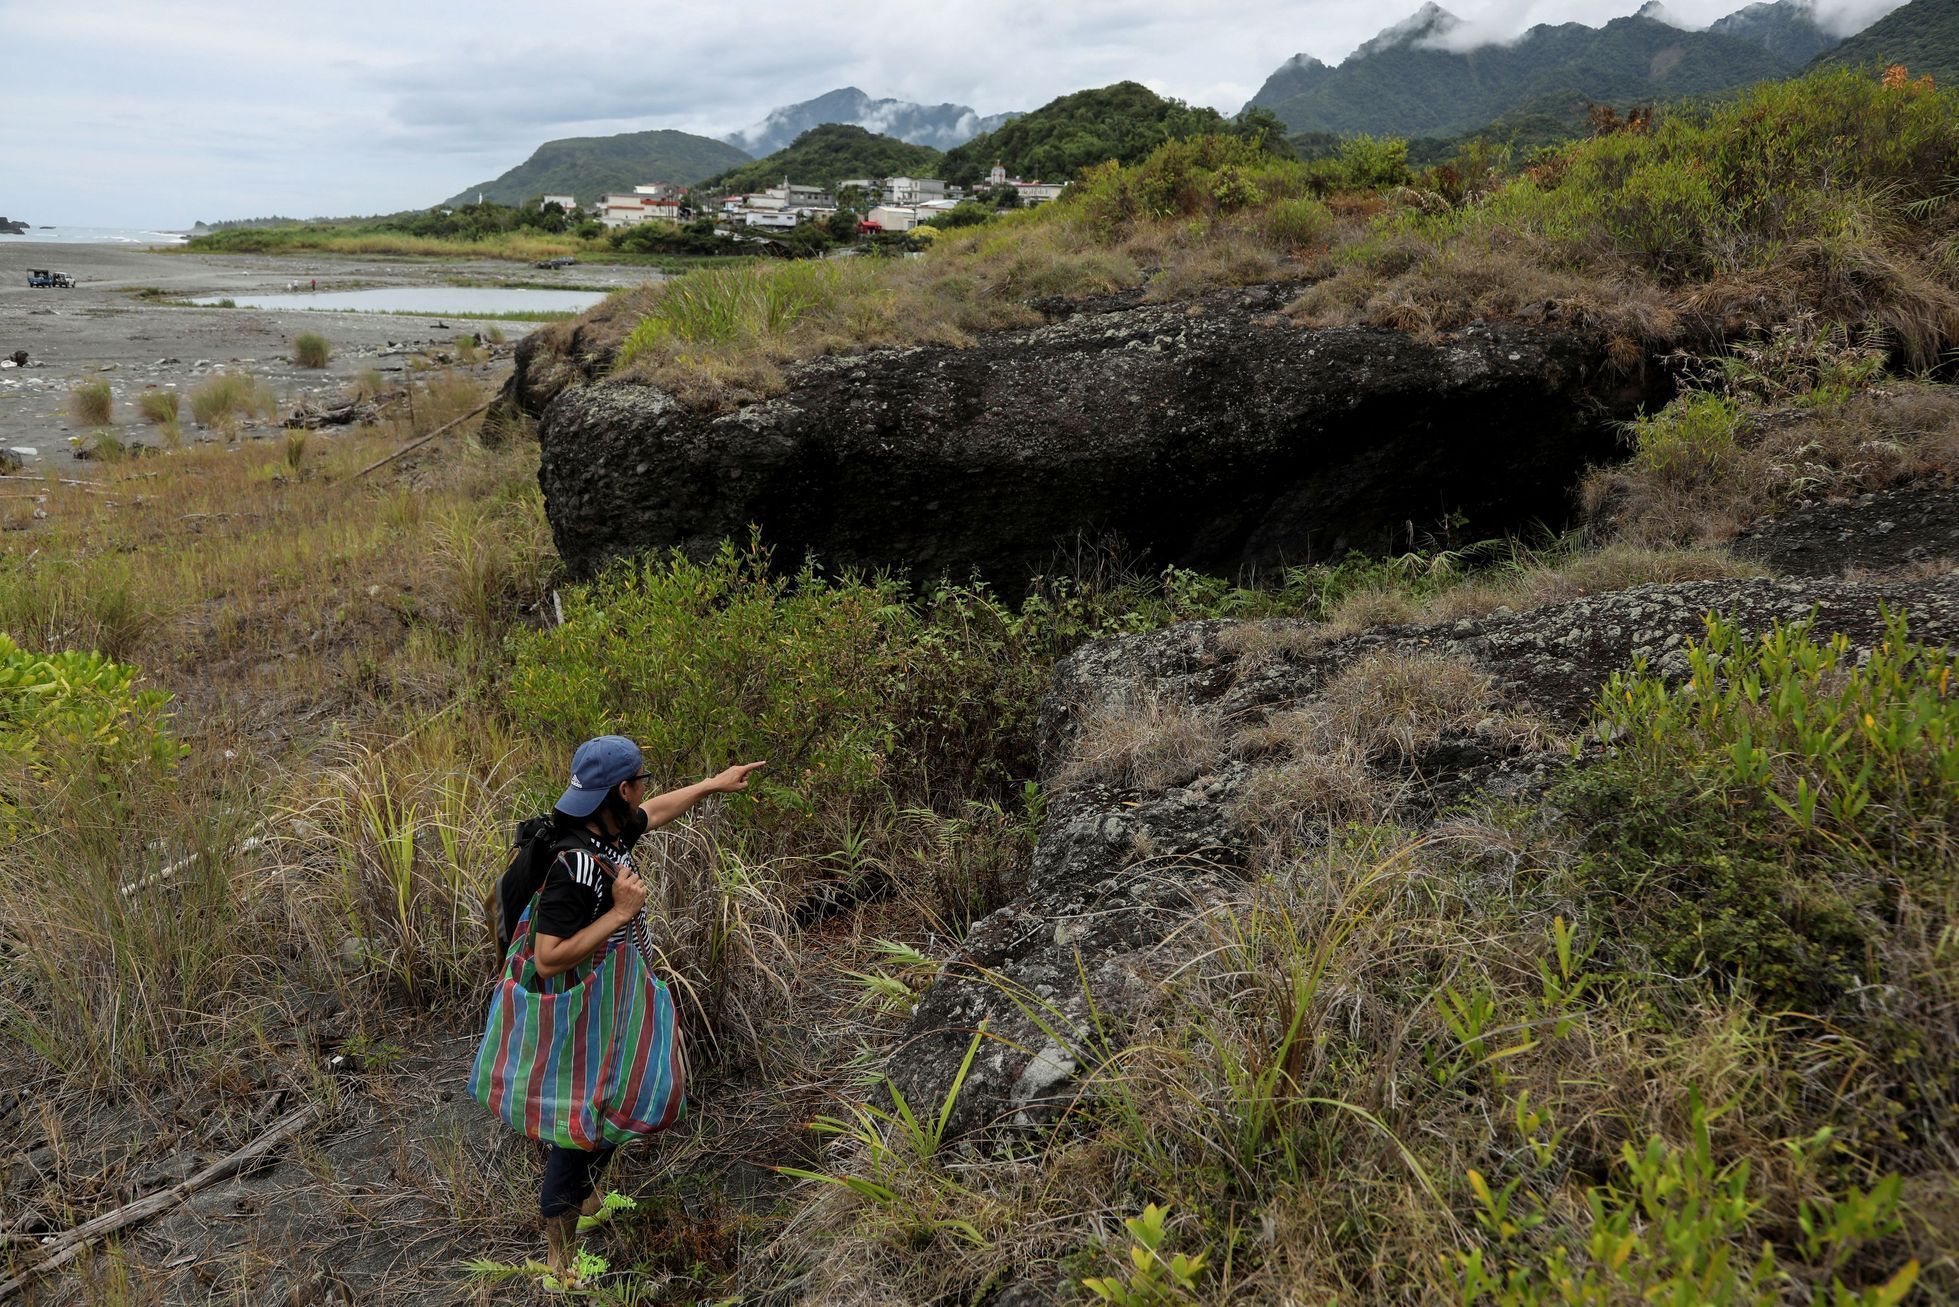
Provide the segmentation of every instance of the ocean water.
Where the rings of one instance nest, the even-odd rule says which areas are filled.
[[[27,233],[20,235],[0,234],[0,242],[82,244],[124,244],[146,246],[181,244],[187,239],[187,233],[134,228],[68,226],[32,227]]]

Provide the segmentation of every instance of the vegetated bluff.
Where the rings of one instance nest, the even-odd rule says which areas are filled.
[[[1612,420],[1663,397],[1668,379],[1652,368],[1615,372],[1583,336],[1539,325],[1476,326],[1432,344],[1392,330],[1293,328],[1278,312],[1286,291],[1271,287],[1217,294],[1195,305],[1106,305],[1038,328],[990,334],[967,348],[917,347],[819,359],[790,367],[783,395],[726,413],[699,412],[649,385],[564,376],[564,359],[523,350],[508,393],[540,416],[541,484],[558,551],[575,573],[589,575],[611,558],[674,546],[698,555],[756,525],[786,564],[812,554],[828,566],[905,567],[918,577],[980,575],[1011,590],[1083,543],[1120,543],[1149,562],[1231,572],[1406,545],[1447,523],[1475,537],[1565,517],[1580,468],[1613,452]]]

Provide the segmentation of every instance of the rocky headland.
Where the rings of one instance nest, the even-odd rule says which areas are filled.
[[[581,575],[616,557],[672,547],[699,554],[757,525],[785,563],[812,555],[833,566],[906,569],[917,578],[979,574],[1008,587],[1081,549],[1115,542],[1148,561],[1232,573],[1452,537],[1473,539],[1570,518],[1574,485],[1587,465],[1614,456],[1617,420],[1668,398],[1672,381],[1661,367],[1613,368],[1586,336],[1537,326],[1480,325],[1432,343],[1395,331],[1361,328],[1298,330],[1279,314],[1287,292],[1266,286],[1177,305],[1127,304],[1074,314],[1036,329],[991,333],[967,348],[919,347],[820,358],[791,367],[785,394],[726,413],[696,411],[655,387],[582,375],[566,365],[579,351],[523,349],[506,397],[538,415],[543,489],[559,554]]]

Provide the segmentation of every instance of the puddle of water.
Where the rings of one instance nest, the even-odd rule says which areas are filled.
[[[526,312],[582,312],[604,299],[606,291],[474,287],[397,287],[335,292],[263,293],[235,292],[229,295],[197,297],[191,302],[208,307],[226,298],[241,308],[379,312],[415,315]]]

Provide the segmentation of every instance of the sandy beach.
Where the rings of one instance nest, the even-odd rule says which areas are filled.
[[[489,322],[418,315],[186,307],[139,298],[137,292],[154,287],[173,297],[222,296],[285,291],[291,282],[316,282],[320,291],[516,281],[574,289],[610,289],[638,284],[654,274],[641,267],[591,265],[545,270],[508,262],[319,256],[305,257],[164,253],[126,246],[0,240],[0,361],[26,351],[28,366],[0,368],[0,449],[33,450],[26,462],[83,470],[70,439],[91,430],[68,420],[65,397],[75,381],[100,376],[109,382],[115,401],[113,428],[124,441],[154,442],[154,434],[136,412],[135,397],[152,385],[188,390],[217,369],[244,370],[267,381],[280,397],[282,414],[302,402],[338,399],[356,375],[372,367],[391,377],[413,356],[452,345],[458,335],[487,329]],[[302,330],[323,333],[333,345],[334,356],[326,369],[299,369],[290,360],[292,338]],[[29,288],[28,271],[45,268],[67,273],[78,282],[74,289]],[[513,343],[538,324],[500,321],[494,325]],[[206,434],[186,426],[187,440]]]

